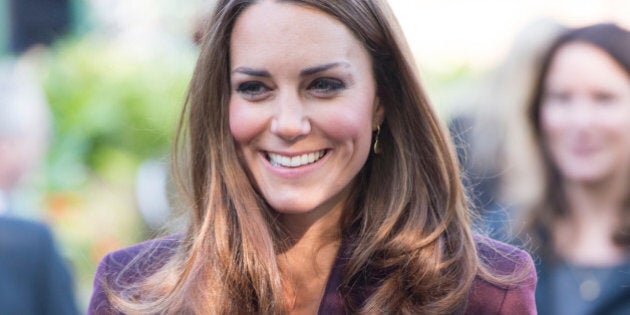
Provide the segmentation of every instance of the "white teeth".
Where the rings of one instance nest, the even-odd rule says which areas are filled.
[[[295,167],[301,164],[301,158],[299,156],[295,156],[291,158],[291,161],[290,166]]]
[[[286,156],[280,156],[279,163],[281,165],[286,166],[290,166],[291,162],[291,158]]]
[[[316,162],[318,160],[325,154],[325,149],[320,151],[314,152],[291,157],[272,153],[267,154],[268,158],[272,165],[276,166],[287,167],[298,167]]]

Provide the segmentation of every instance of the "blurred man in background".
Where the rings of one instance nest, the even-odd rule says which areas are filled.
[[[43,224],[13,217],[16,213],[12,206],[13,194],[27,174],[35,169],[46,148],[50,119],[47,104],[40,88],[28,74],[26,64],[20,63],[0,64],[0,314],[78,314],[74,299],[72,279],[65,263],[56,247],[50,230]]]

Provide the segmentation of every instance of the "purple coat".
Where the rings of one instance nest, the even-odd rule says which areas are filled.
[[[492,268],[500,274],[511,274],[523,271],[528,273],[521,283],[509,286],[503,286],[490,283],[477,276],[470,291],[465,313],[478,315],[489,314],[508,314],[512,315],[527,314],[536,314],[534,295],[536,283],[536,275],[534,266],[530,254],[506,244],[495,241],[484,243],[479,243],[478,248],[480,256]],[[94,289],[89,306],[88,314],[120,314],[113,310],[103,290],[102,281],[106,282],[108,286],[114,290],[119,289],[126,284],[132,283],[155,272],[173,252],[177,245],[177,238],[169,237],[145,242],[113,252],[104,257],[100,263],[97,270],[94,283]],[[318,314],[348,314],[343,298],[338,289],[341,283],[343,267],[346,261],[341,253],[336,258],[323,295]],[[345,247],[343,243],[339,252],[343,253]],[[142,253],[141,259],[132,260]]]

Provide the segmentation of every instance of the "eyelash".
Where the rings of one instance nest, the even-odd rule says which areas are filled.
[[[616,97],[613,93],[603,92],[598,92],[600,93],[595,93],[593,96],[594,99],[600,103],[610,103],[614,101]]]
[[[563,92],[548,92],[545,97],[548,100],[564,104],[568,104],[573,96],[569,93]],[[592,100],[598,103],[603,104],[607,104],[612,102],[615,100],[615,96],[613,93],[605,92],[596,92],[590,96]]]
[[[326,96],[333,94],[341,90],[345,89],[345,84],[341,81],[336,79],[328,78],[318,78],[311,82],[307,88],[308,89],[318,94]]]
[[[570,94],[562,92],[547,92],[545,96],[546,99],[552,101],[565,103],[569,101],[571,97]]]
[[[261,82],[257,81],[250,81],[239,84],[236,90],[237,92],[245,95],[251,97],[255,97],[260,95],[270,90],[271,89]]]
[[[346,88],[346,86],[343,81],[331,78],[317,78],[310,83],[307,87],[307,90],[319,97],[329,97]],[[265,93],[271,91],[271,88],[259,81],[249,81],[239,84],[236,89],[236,92],[243,95],[245,97],[254,100],[260,99],[264,97]]]

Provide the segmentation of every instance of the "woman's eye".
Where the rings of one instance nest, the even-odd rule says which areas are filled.
[[[334,93],[345,88],[345,84],[341,81],[336,79],[326,78],[320,78],[313,81],[308,87],[308,89],[316,93],[325,95]]]
[[[605,92],[596,92],[592,97],[597,103],[602,104],[607,104],[612,103],[615,99],[616,98],[614,94],[613,93]]]
[[[268,87],[261,82],[255,81],[248,81],[250,82],[246,82],[239,84],[236,90],[238,93],[243,94],[246,96],[253,97],[259,96],[266,92],[270,90]]]
[[[549,101],[556,103],[564,104],[569,102],[571,98],[571,96],[569,93],[563,92],[550,91],[546,93],[545,98],[548,102]]]

